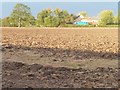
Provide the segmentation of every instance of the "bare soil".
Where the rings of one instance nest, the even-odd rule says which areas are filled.
[[[87,87],[85,88],[100,87],[98,88],[106,87],[117,88],[119,79],[118,76],[118,33],[117,28],[112,29],[106,28],[108,29],[102,28],[75,28],[77,29],[71,28],[73,29],[67,28],[62,29],[56,28],[46,28],[48,29],[42,28],[43,29],[35,28],[2,28],[2,56],[2,65],[3,67],[2,72],[2,76],[3,88],[22,88],[26,87],[37,88],[60,88],[64,87],[71,88],[78,88]]]
[[[118,69],[111,68],[107,68],[99,67],[94,70],[85,69],[81,68],[77,69],[71,69],[63,67],[59,67],[57,68],[49,66],[43,66],[39,64],[35,64],[29,65],[23,63],[17,62],[4,62],[3,65],[3,87],[6,88],[77,88],[102,88],[117,88],[118,86]]]

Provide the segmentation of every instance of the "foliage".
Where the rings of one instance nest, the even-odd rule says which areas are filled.
[[[58,8],[56,8],[53,12],[49,7],[48,9],[42,10],[42,11],[38,13],[36,22],[36,26],[41,27],[41,26],[52,27],[57,27],[62,25],[63,27],[66,23],[70,23],[73,22],[74,18],[74,15],[72,14],[70,14],[66,11],[68,10],[62,10]]]
[[[48,20],[50,19],[48,19],[46,18],[52,16],[51,15],[51,9],[49,8],[45,10],[43,10],[39,13],[37,15],[36,25],[39,26],[44,26],[46,24],[44,23],[48,24],[47,23],[46,21],[45,23],[45,17],[47,21]],[[46,25],[46,26],[47,26],[47,25]]]
[[[118,27],[118,25],[98,25],[98,27],[109,27],[107,28],[114,27]]]
[[[118,16],[114,16],[114,24],[118,24]]]
[[[32,22],[34,19],[32,15],[31,14],[30,8],[26,5],[18,3],[18,5],[17,3],[13,10],[11,14],[11,18],[15,19],[15,22],[19,23],[17,25],[18,27],[25,26],[32,26],[30,25],[34,23]]]
[[[44,19],[45,23],[44,23],[46,27],[51,27],[52,25],[52,17],[49,16]]]
[[[17,22],[16,23],[14,19],[10,17],[7,17],[3,19],[2,19],[1,23],[2,21],[2,26],[5,27],[15,27]]]
[[[81,15],[85,17],[88,17],[88,13],[85,11],[83,11],[78,14]]]
[[[113,12],[110,10],[104,10],[100,12],[100,15],[99,18],[100,16],[99,25],[109,25],[114,23],[114,19]]]
[[[28,27],[32,26],[43,27],[94,27],[94,25],[90,25],[86,26],[85,24],[85,26],[75,25],[72,23],[79,17],[72,14],[68,13],[68,11],[67,10],[63,10],[59,8],[57,8],[54,10],[53,10],[49,8],[45,9],[41,11],[37,14],[37,19],[31,15],[31,12],[30,7],[29,7],[26,5],[18,3],[14,8],[10,16],[6,17],[2,19],[0,19],[0,26],[7,27]],[[110,26],[111,28],[113,24],[113,27],[119,24],[120,20],[117,19],[120,19],[120,18],[117,17],[120,16],[120,15],[116,16],[114,16],[112,11],[110,10],[104,10],[100,12],[99,17],[98,26],[103,27],[107,27]],[[83,17],[88,17],[88,13],[84,11],[82,12],[81,12],[78,14],[85,16]],[[120,14],[120,10],[119,9],[118,14]]]
[[[65,27],[96,27],[93,25],[81,25],[69,24],[65,24],[64,28]]]
[[[58,27],[59,25],[59,18],[57,17],[53,17],[52,20],[52,27]]]
[[[0,17],[0,28],[2,25],[2,19]]]

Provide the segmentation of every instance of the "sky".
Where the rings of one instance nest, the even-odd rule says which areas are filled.
[[[36,17],[39,12],[44,9],[49,8],[53,9],[53,10],[57,8],[62,8],[60,9],[66,10],[70,13],[72,13],[76,15],[80,12],[83,11],[89,12],[88,13],[88,14],[90,17],[95,16],[96,16],[101,12],[99,11],[106,10],[113,10],[114,15],[117,15],[118,13],[118,3],[116,2],[20,2],[30,7],[31,9],[31,11],[32,15]],[[14,7],[18,2],[2,2],[1,4],[0,2],[0,6],[3,6],[1,7],[0,8],[1,11],[2,9],[2,14],[0,14],[0,18],[4,18],[10,15]]]

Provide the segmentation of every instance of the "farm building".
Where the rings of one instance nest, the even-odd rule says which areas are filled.
[[[79,25],[97,25],[98,19],[95,17],[83,17],[81,14],[74,22],[74,24]]]
[[[89,25],[89,23],[87,22],[81,22],[77,21],[79,22],[74,22],[74,24],[79,25]]]

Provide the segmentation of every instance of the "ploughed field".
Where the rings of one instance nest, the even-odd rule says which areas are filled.
[[[109,29],[108,27],[107,29],[103,28],[2,28],[2,53],[3,57],[2,58],[3,62],[2,66],[3,66],[2,76],[3,88],[27,87],[36,88],[42,88],[51,87],[55,88],[59,87],[64,88],[62,87],[74,88],[89,87],[87,88],[96,87],[108,87],[117,88],[118,86],[118,36],[118,32],[117,28]]]

